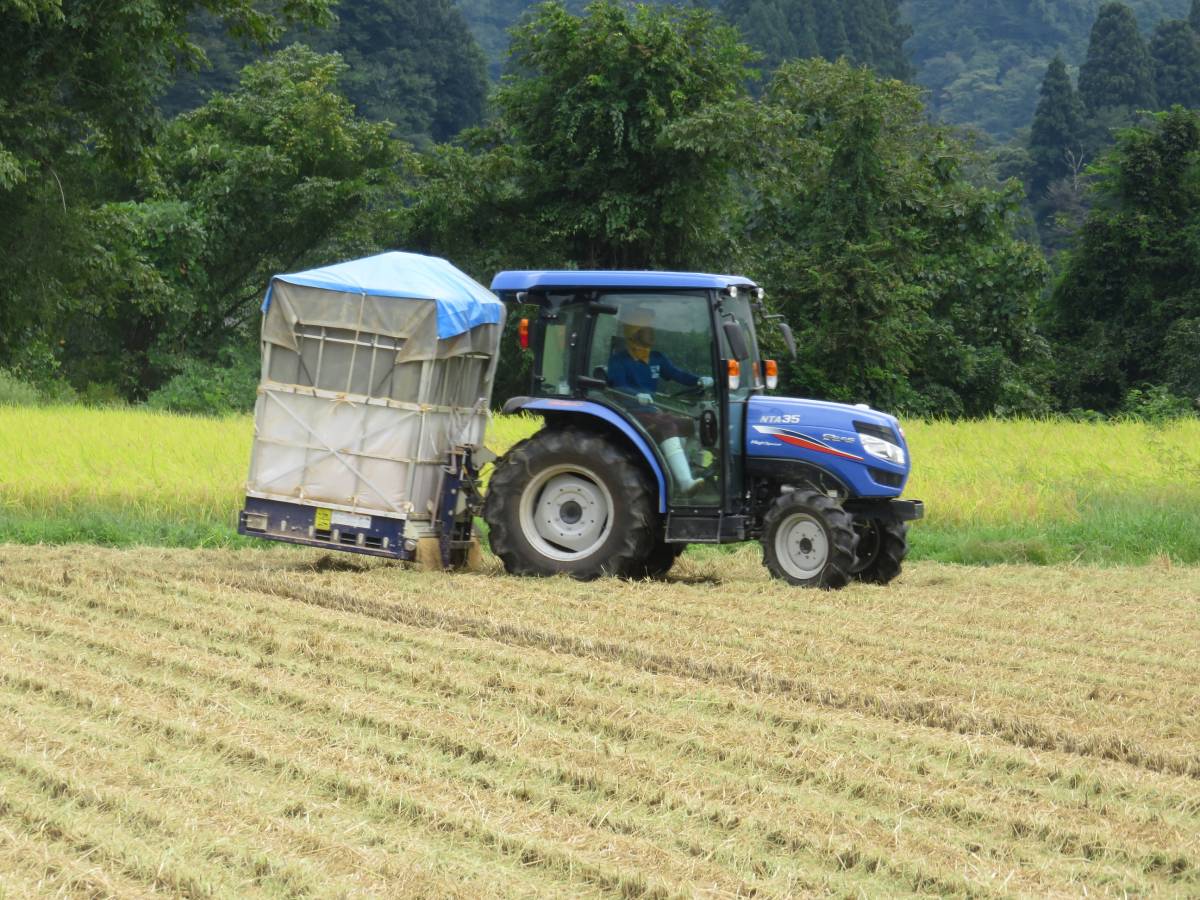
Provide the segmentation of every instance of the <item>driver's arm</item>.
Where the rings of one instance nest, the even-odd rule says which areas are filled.
[[[607,378],[609,387],[629,397],[640,405],[648,405],[653,401],[650,392],[637,383],[637,379],[630,367],[622,357],[615,356],[610,360],[607,370]]]
[[[674,366],[664,354],[656,353],[657,363],[660,367],[661,376],[686,386],[694,386],[698,384],[706,388],[712,386],[714,380],[710,377],[697,375]]]

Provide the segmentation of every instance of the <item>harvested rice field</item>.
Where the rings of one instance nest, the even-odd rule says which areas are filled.
[[[487,572],[451,575],[302,551],[118,549],[3,545],[0,557],[0,896],[386,897],[649,896],[1200,896],[1200,568],[997,567],[978,569],[917,562],[890,588],[858,586],[836,593],[801,592],[768,580],[754,549],[686,555],[666,583],[522,581]]]

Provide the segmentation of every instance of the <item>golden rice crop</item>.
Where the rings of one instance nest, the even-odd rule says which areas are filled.
[[[12,896],[360,896],[1197,896],[1200,888],[1200,570],[1157,566],[1133,569],[913,566],[898,585],[801,593],[768,579],[749,548],[718,559],[686,558],[669,583],[575,582],[412,572],[391,564],[331,561],[311,551],[281,553],[0,546],[0,886]]]
[[[1167,556],[1182,562],[1200,562],[1200,531],[1193,511],[1200,507],[1200,421],[1188,420],[1162,426],[1130,422],[1096,424],[1049,421],[912,422],[906,425],[915,467],[907,495],[926,500],[927,519],[913,529],[916,553],[958,561],[1006,559],[1120,561]],[[0,408],[0,540],[100,540],[113,543],[228,543],[241,501],[253,428],[249,416],[212,419],[176,416],[139,409]],[[489,445],[500,453],[538,428],[541,420],[526,416],[496,417],[489,433]],[[81,521],[79,528],[54,531],[51,525]],[[978,535],[982,553],[966,545]]]
[[[252,421],[244,416],[215,419],[189,417],[140,409],[69,407],[0,408],[0,506],[29,513],[67,515],[74,508],[103,506],[116,510],[167,516],[230,517],[245,481],[253,429]]]
[[[906,493],[926,500],[931,523],[948,526],[1077,521],[1094,502],[1129,497],[1154,505],[1197,507],[1200,503],[1200,420],[1187,419],[1165,424],[1134,422],[1085,423],[1055,420],[995,420],[929,423],[915,422],[905,426],[913,457],[913,474]]]

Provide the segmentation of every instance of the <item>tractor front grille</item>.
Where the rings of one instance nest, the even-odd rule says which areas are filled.
[[[874,467],[869,467],[869,472],[872,479],[879,484],[891,488],[901,488],[904,482],[904,475],[890,472]]]

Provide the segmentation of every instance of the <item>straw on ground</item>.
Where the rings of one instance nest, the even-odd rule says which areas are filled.
[[[14,897],[53,895],[327,896],[706,895],[1192,895],[1200,888],[1200,571],[1159,566],[1136,569],[912,566],[900,584],[833,593],[799,592],[767,579],[753,551],[688,560],[669,583],[538,581],[479,575],[418,574],[393,565],[324,558],[312,551],[252,552],[7,546],[0,551],[0,888]]]

